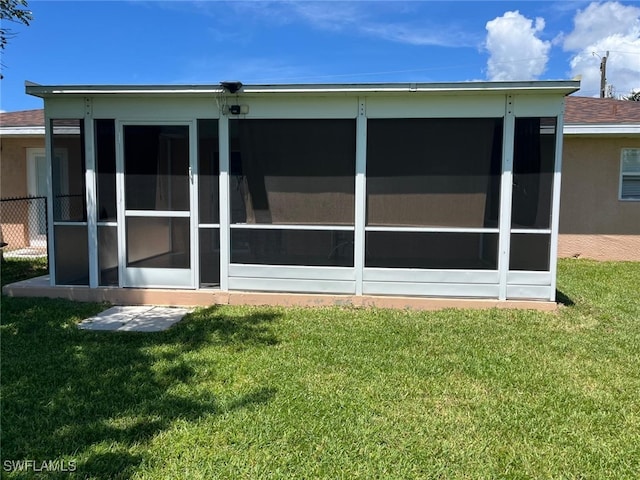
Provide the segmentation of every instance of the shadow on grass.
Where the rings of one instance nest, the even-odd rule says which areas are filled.
[[[124,333],[79,331],[76,327],[78,321],[103,309],[104,305],[74,303],[62,300],[12,298],[2,297],[2,441],[4,459],[76,460],[78,478],[130,478],[144,460],[140,447],[177,421],[194,421],[268,403],[277,392],[270,385],[259,385],[239,391],[234,390],[219,371],[220,351],[232,356],[247,349],[267,348],[279,342],[270,325],[278,316],[277,312],[247,309],[243,315],[228,317],[221,308],[213,307],[196,311],[170,330],[158,333]],[[216,385],[216,394],[200,385],[207,384]]]
[[[4,257],[0,259],[0,270],[1,276],[0,283],[2,287],[9,284],[23,280],[48,274],[47,258],[37,260],[5,258]]]
[[[561,304],[565,306],[574,306],[575,302],[568,296],[560,290],[556,290],[556,301]]]

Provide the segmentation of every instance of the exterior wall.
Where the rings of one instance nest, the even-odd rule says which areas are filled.
[[[0,197],[4,198],[13,197],[22,197],[28,195],[27,178],[27,169],[26,148],[45,148],[45,142],[43,137],[11,138],[6,138],[0,137],[1,152],[0,155]]]
[[[563,168],[558,253],[560,257],[582,257],[600,260],[627,260],[640,261],[640,201],[619,201],[620,157],[622,148],[640,148],[640,138],[565,136],[564,141]]]
[[[28,195],[27,163],[26,148],[44,148],[45,144],[43,137],[17,137],[10,138],[0,137],[0,198],[24,197]],[[11,249],[29,245],[28,218],[27,204],[11,202],[11,205],[3,205],[0,214],[2,221],[0,228],[0,239],[11,239]],[[22,217],[25,221],[19,221]]]

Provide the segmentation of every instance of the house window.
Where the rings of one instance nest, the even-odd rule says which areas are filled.
[[[620,193],[619,200],[640,200],[640,148],[627,148],[622,149],[621,160]]]

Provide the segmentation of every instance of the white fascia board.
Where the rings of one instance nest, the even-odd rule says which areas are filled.
[[[26,126],[24,127],[0,127],[0,136],[5,137],[26,137],[43,136],[44,138],[45,132],[45,126]]]
[[[563,127],[563,134],[567,135],[640,135],[640,124],[565,124]]]
[[[573,81],[536,81],[532,82],[464,82],[442,83],[398,83],[376,84],[323,84],[275,85],[249,85],[242,88],[241,93],[352,93],[356,94],[367,93],[443,93],[514,92],[518,91],[531,93],[547,91],[555,91],[566,95],[573,93],[579,89],[579,82]]]
[[[579,81],[528,81],[524,82],[467,82],[445,83],[402,83],[368,84],[293,84],[271,85],[245,85],[234,95],[253,94],[279,94],[284,93],[307,94],[322,94],[341,93],[345,94],[380,93],[470,93],[487,92],[502,93],[506,92],[539,93],[553,91],[559,94],[568,95],[578,90],[580,85]],[[225,91],[220,85],[87,85],[47,86],[26,82],[25,89],[27,94],[43,98],[55,95],[105,95],[109,94],[130,95],[174,95],[219,94]]]

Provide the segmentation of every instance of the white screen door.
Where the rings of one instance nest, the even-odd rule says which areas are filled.
[[[126,287],[161,287],[194,288],[194,278],[193,225],[191,213],[192,203],[192,154],[190,146],[191,124],[121,124],[120,167],[118,172],[122,172],[120,209],[121,213],[120,262],[122,284]]]

